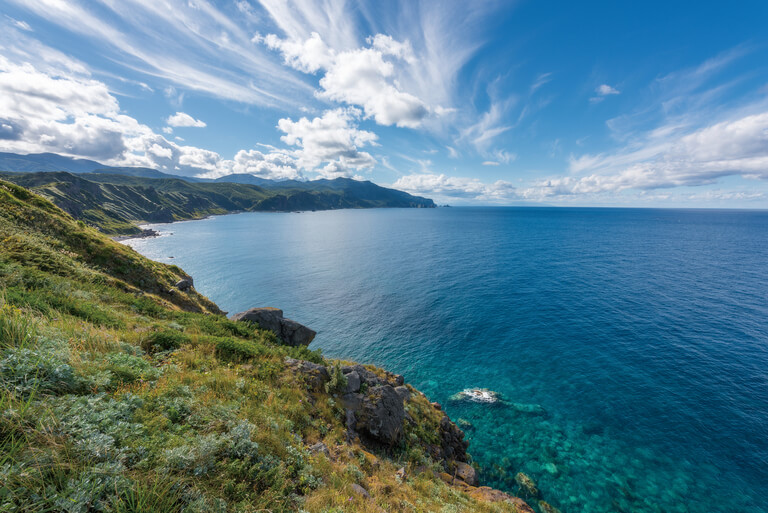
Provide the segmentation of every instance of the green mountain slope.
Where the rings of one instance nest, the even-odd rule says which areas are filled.
[[[389,445],[373,443],[351,431],[341,392],[351,386],[336,365],[315,351],[281,345],[275,334],[249,324],[227,320],[215,305],[191,288],[181,291],[173,285],[186,275],[178,267],[152,262],[77,221],[45,199],[11,183],[0,181],[0,511],[47,512],[356,512],[533,511],[519,499],[462,481],[471,469],[454,461],[442,447],[456,442],[457,427],[412,387],[405,389],[402,436]],[[383,405],[377,395],[397,378],[375,367],[357,368],[377,385],[354,396]],[[298,365],[305,369],[328,369],[326,376],[297,371]],[[378,413],[366,410],[358,422]]]
[[[142,222],[168,222],[236,211],[275,211],[320,210],[343,208],[404,207],[434,207],[432,200],[413,196],[401,191],[383,188],[372,183],[343,179],[308,182],[272,182],[269,187],[227,182],[193,182],[172,178],[159,179],[108,173],[93,173],[43,172],[39,173],[0,173],[0,177],[29,189],[48,198],[65,211],[109,234],[133,234],[141,232],[135,225]]]

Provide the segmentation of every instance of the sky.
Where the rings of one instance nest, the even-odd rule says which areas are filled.
[[[624,2],[584,0],[453,1],[249,0],[218,2],[199,0],[0,0],[0,151],[23,153],[53,152],[114,165],[150,167],[178,175],[216,177],[243,172],[270,179],[352,178],[369,180],[452,205],[534,205],[768,208],[768,4],[765,0]]]

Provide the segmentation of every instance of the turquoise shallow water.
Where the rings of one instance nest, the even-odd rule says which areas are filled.
[[[515,473],[522,470],[536,480],[544,498],[563,512],[768,512],[768,212],[602,209],[494,208],[448,208],[424,210],[364,210],[282,214],[248,213],[153,227],[172,236],[128,241],[135,249],[156,260],[178,264],[194,277],[196,288],[232,313],[254,306],[274,306],[320,332],[311,347],[321,347],[326,355],[379,364],[404,376],[463,423],[486,483],[516,492]],[[503,394],[505,404],[483,405],[450,400],[451,395],[467,387],[486,387]]]

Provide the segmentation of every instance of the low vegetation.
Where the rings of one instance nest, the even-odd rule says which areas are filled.
[[[172,285],[186,275],[179,268],[153,262],[78,222],[46,200],[12,184],[0,181],[0,512],[246,512],[517,511],[511,503],[480,503],[437,478],[439,467],[422,448],[435,434],[440,415],[417,393],[407,408],[414,421],[397,449],[373,453],[345,438],[344,412],[333,394],[344,378],[319,352],[278,345],[274,334],[226,319],[214,304],[192,290],[181,292]],[[328,364],[336,378],[329,390],[314,392],[284,364],[288,357]],[[308,448],[321,441],[330,451],[313,453]],[[353,485],[362,486],[371,496],[360,495]]]

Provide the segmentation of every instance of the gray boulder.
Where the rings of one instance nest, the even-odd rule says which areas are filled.
[[[295,372],[302,375],[307,384],[314,390],[318,391],[323,389],[325,383],[331,378],[326,367],[312,362],[302,360],[298,360],[290,358],[286,358],[285,361],[287,366]]]
[[[395,391],[401,399],[405,402],[406,402],[411,399],[410,398],[410,392],[407,387],[403,386],[398,386],[394,388]]]
[[[393,446],[399,442],[403,432],[403,424],[405,413],[403,402],[391,385],[377,385],[369,389],[363,400],[362,407],[354,413],[356,419],[355,430],[387,446]]]
[[[182,279],[175,284],[175,288],[176,288],[181,291],[186,291],[192,288],[193,286],[193,279],[192,277],[188,277],[183,279]]]
[[[244,312],[237,313],[230,318],[235,321],[250,322],[258,324],[259,328],[273,331],[284,344],[296,347],[309,345],[316,335],[316,332],[305,326],[295,321],[283,317],[283,311],[276,308],[265,307],[263,308],[252,308]]]
[[[462,462],[456,462],[455,476],[472,486],[477,486],[478,481],[475,469],[470,465],[466,463]]]
[[[347,385],[345,393],[356,393],[360,390],[361,384],[361,379],[359,375],[355,370],[344,375],[347,381]]]
[[[313,454],[323,454],[330,459],[330,452],[328,448],[325,444],[321,442],[317,442],[309,447],[309,451]]]

